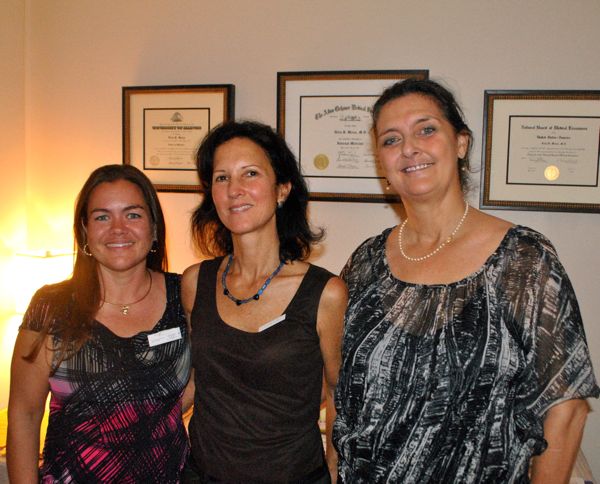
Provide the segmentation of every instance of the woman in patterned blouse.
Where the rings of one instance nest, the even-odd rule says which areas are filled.
[[[132,165],[106,165],[94,171],[83,186],[76,202],[74,224],[77,253],[72,277],[64,282],[43,287],[33,297],[18,335],[12,360],[8,428],[8,468],[11,483],[162,483],[177,483],[188,452],[188,440],[182,420],[182,397],[190,372],[190,355],[186,320],[180,301],[180,275],[166,273],[165,224],[157,195],[150,180]],[[49,420],[42,465],[38,471],[39,432],[47,394],[51,394]]]
[[[451,93],[433,81],[409,80],[388,87],[374,106],[373,115],[377,153],[392,189],[400,196],[407,216],[401,224],[367,240],[353,253],[342,273],[349,289],[349,304],[346,316],[342,365],[336,397],[337,417],[334,428],[334,443],[338,451],[341,482],[416,482],[567,482],[581,439],[588,408],[585,397],[598,397],[578,305],[571,285],[551,243],[538,232],[483,213],[469,206],[465,198],[469,151],[473,138]]]

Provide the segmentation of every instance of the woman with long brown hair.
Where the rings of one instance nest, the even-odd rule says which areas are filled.
[[[180,302],[180,276],[166,272],[165,225],[157,195],[150,181],[141,171],[129,165],[109,165],[98,168],[90,175],[78,196],[74,217],[74,229],[77,252],[72,277],[64,282],[42,287],[33,297],[18,335],[13,355],[8,413],[8,471],[12,483],[57,482],[177,482],[188,451],[187,438],[181,417],[183,392],[189,376],[190,358],[185,317]],[[41,466],[38,471],[39,431],[47,394],[51,393],[49,423]]]

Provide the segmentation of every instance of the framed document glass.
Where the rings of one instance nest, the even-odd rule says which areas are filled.
[[[311,200],[332,201],[378,202],[395,201],[397,197],[384,194],[384,175],[374,155],[371,125],[372,106],[385,88],[398,81],[413,77],[421,79],[428,79],[428,70],[387,70],[380,71],[278,72],[277,77],[277,128],[297,157],[302,171],[309,186]]]
[[[485,91],[483,160],[481,202],[481,208],[553,211],[600,212],[600,91]]]
[[[232,118],[234,114],[234,85],[188,85],[186,86],[147,86],[123,87],[122,92],[123,126],[123,163],[133,165],[142,170],[150,179],[158,191],[175,192],[199,192],[199,188],[195,164],[195,155],[199,145],[209,131],[217,125]]]

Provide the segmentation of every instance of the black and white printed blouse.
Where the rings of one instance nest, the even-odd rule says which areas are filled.
[[[498,247],[478,271],[455,283],[432,285],[406,283],[393,277],[386,259],[385,246],[391,228],[363,243],[353,254],[342,273],[350,292],[343,345],[343,360],[336,397],[337,417],[334,428],[334,443],[339,453],[339,471],[344,483],[424,483],[527,482],[530,457],[544,451],[543,418],[549,407],[568,399],[596,397],[600,394],[592,368],[578,305],[572,286],[551,243],[540,232],[518,225],[509,230]]]

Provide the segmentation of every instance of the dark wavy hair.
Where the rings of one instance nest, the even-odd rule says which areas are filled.
[[[461,186],[463,193],[467,192],[470,186],[470,182],[468,174],[470,170],[470,154],[472,146],[473,136],[471,130],[465,122],[462,110],[456,101],[453,94],[447,89],[435,81],[410,78],[403,81],[400,81],[385,89],[374,105],[372,113],[373,124],[373,128],[376,133],[376,125],[382,109],[385,105],[394,100],[409,94],[418,94],[427,97],[435,102],[448,122],[453,126],[456,134],[466,134],[468,137],[468,144],[465,156],[458,159],[458,169]]]
[[[199,147],[196,158],[198,174],[203,192],[203,200],[192,215],[192,235],[197,246],[203,254],[214,257],[232,253],[233,247],[231,234],[218,217],[211,191],[215,152],[219,146],[235,138],[244,138],[253,142],[263,149],[274,170],[277,184],[291,183],[291,190],[283,205],[276,212],[276,223],[280,246],[280,259],[286,261],[305,260],[310,254],[312,244],[322,240],[324,233],[322,229],[315,231],[311,229],[307,216],[308,190],[296,159],[283,138],[267,125],[253,121],[231,121],[218,126],[209,133]]]
[[[87,243],[86,233],[88,204],[92,191],[101,184],[124,180],[128,181],[139,187],[150,213],[154,231],[155,240],[146,260],[146,266],[150,269],[161,272],[169,269],[166,251],[166,228],[163,214],[157,194],[150,180],[138,169],[130,165],[113,164],[100,167],[91,173],[78,195],[75,206],[73,227],[75,239],[75,262],[71,278],[57,284],[47,287],[42,291],[47,298],[48,310],[38,339],[26,359],[34,360],[44,340],[49,333],[60,334],[60,347],[56,349],[59,363],[72,352],[76,352],[89,338],[94,317],[100,306],[102,297],[96,259],[85,254],[84,249]]]

